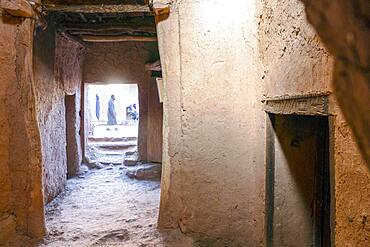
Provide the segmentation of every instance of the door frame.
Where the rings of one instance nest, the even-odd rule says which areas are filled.
[[[330,195],[330,218],[329,222],[330,226],[330,237],[331,243],[335,243],[335,180],[334,140],[334,116],[330,113],[329,102],[330,93],[318,93],[314,94],[291,96],[286,96],[267,98],[263,100],[264,106],[264,110],[266,114],[266,139],[265,162],[265,228],[265,245],[268,247],[273,247],[273,228],[274,206],[275,163],[275,135],[274,131],[275,119],[274,114],[281,114],[288,115],[292,114],[311,116],[322,116],[327,117],[327,121],[328,134],[327,138],[328,146],[328,152],[327,156],[329,173]]]

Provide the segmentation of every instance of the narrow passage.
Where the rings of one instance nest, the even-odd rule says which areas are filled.
[[[116,166],[110,165],[102,169],[87,171],[84,175],[68,180],[65,192],[48,205],[46,209],[46,216],[48,235],[39,246],[53,246],[57,247],[66,246],[123,246],[127,247],[162,246],[171,246],[182,247],[193,246],[192,239],[183,235],[178,231],[159,231],[156,227],[158,213],[160,185],[160,181],[147,181],[131,179],[126,176],[127,168],[121,165]]]

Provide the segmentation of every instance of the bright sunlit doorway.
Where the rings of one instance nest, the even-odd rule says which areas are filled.
[[[86,159],[96,161],[102,164],[122,164],[123,160],[128,157],[137,161],[137,140],[138,136],[139,114],[138,89],[137,84],[109,84],[95,83],[93,84],[86,84],[85,89],[85,103],[84,107],[85,117]]]

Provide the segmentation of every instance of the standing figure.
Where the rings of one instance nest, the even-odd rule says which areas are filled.
[[[99,122],[100,118],[100,100],[98,94],[96,94],[96,110],[95,114],[96,112],[96,117],[98,120]]]
[[[106,124],[111,125],[117,125],[116,112],[114,102],[115,100],[115,96],[113,95],[111,95],[111,98],[108,103],[108,123]]]
[[[134,118],[133,118],[136,122],[139,118],[139,115],[137,111],[136,104],[133,104],[133,114]]]
[[[126,119],[127,121],[132,120],[132,106],[130,105],[126,107]]]

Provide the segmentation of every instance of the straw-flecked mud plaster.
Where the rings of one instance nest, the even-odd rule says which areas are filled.
[[[210,244],[215,244],[222,239],[222,246],[263,246],[264,210],[264,115],[260,99],[262,87],[261,81],[262,73],[258,57],[256,6],[254,1],[226,1],[207,0],[203,1],[177,1],[172,5],[169,17],[158,23],[157,27],[165,87],[164,114],[164,150],[159,227],[179,227],[183,232],[198,234]]]
[[[0,155],[1,162],[0,169],[0,244],[9,245],[8,241],[16,234],[39,237],[45,233],[44,223],[41,166],[41,141],[36,117],[36,113],[32,67],[33,22],[29,19],[19,19],[0,15],[0,103],[0,130],[1,134]]]
[[[358,144],[363,156],[367,162],[368,168],[370,170],[370,106],[370,54],[369,43],[370,37],[369,24],[369,2],[365,0],[301,0],[305,5],[308,19],[322,39],[329,51],[334,55],[335,59],[333,78],[333,86],[339,104],[356,138]]]
[[[81,116],[80,118],[81,96],[82,70],[84,53],[84,49],[82,45],[72,40],[59,35],[57,35],[56,39],[55,70],[57,83],[62,85],[65,93],[67,95],[65,99],[66,115],[67,155],[67,171],[68,177],[74,176],[78,173],[82,158],[80,128]]]
[[[261,57],[264,64],[264,74],[263,78],[265,86],[264,98],[284,97],[315,94],[330,94],[334,91],[331,85],[334,68],[334,58],[326,50],[312,26],[307,22],[303,5],[294,0],[275,1],[271,0],[264,0],[260,17],[259,40]],[[370,244],[370,192],[370,172],[365,162],[362,158],[358,148],[354,140],[354,136],[339,107],[334,97],[330,95],[328,109],[330,117],[331,166],[332,214],[333,218],[332,225],[334,243],[338,246],[350,245],[355,246],[366,246]]]

